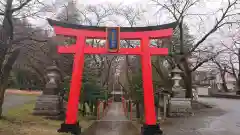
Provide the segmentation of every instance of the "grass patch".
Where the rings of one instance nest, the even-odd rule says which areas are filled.
[[[35,100],[30,102],[20,107],[12,109],[0,120],[0,135],[58,135],[57,130],[62,122],[63,121],[57,121],[45,119],[43,117],[37,116],[33,116],[32,113],[35,104]],[[81,117],[79,117],[80,121],[80,124],[83,128],[83,130],[89,126],[90,126],[91,122],[84,119],[81,119]],[[59,134],[61,135],[66,135],[68,134]]]

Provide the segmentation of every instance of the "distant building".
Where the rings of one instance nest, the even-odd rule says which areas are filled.
[[[225,77],[227,88],[230,90],[234,90],[235,89],[236,81],[236,80],[233,75],[230,74],[226,72]],[[222,79],[220,74],[219,72],[216,76],[216,83],[219,89],[221,89],[222,85],[223,81],[222,83]]]
[[[193,82],[193,84],[200,86],[208,86],[212,83],[210,82],[216,78],[216,76],[215,78],[216,72],[214,71],[196,71],[194,72],[193,72],[192,76]]]
[[[213,83],[212,82],[216,83],[217,86],[220,91],[222,88],[222,82],[223,84],[222,79],[220,74],[217,70],[213,70],[211,71],[196,71],[192,74],[193,76],[193,82],[195,85],[202,86],[209,86]],[[233,75],[230,74],[226,72],[225,76],[226,84],[229,90],[233,90],[235,89],[236,81]]]

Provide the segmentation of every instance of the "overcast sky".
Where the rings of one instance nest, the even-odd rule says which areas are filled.
[[[147,12],[144,16],[143,22],[142,23],[144,24],[138,24],[144,26],[146,26],[146,22],[144,22],[145,21],[149,21],[151,25],[162,24],[171,22],[168,17],[167,14],[162,12],[157,15],[155,14],[159,7],[154,6],[151,0],[76,0],[77,2],[77,7],[83,7],[81,6],[92,4],[90,5],[103,4],[112,4],[119,5],[117,4],[129,5],[137,7],[140,7],[146,10]],[[185,19],[185,23],[187,23],[189,28],[190,28],[190,33],[193,34],[196,38],[198,37],[202,37],[202,32],[206,33],[214,25],[215,21],[215,16],[217,15],[210,15],[209,18],[204,18],[203,22],[199,20],[200,19],[195,16],[189,16],[189,17]],[[227,5],[226,0],[201,0],[201,4],[198,5],[191,8],[189,12],[194,13],[200,13],[204,14],[205,13],[209,13],[215,11],[221,7],[225,5],[226,6]],[[46,21],[46,18],[53,18],[54,16],[55,15],[48,14],[42,18],[39,18],[29,19],[31,23],[41,27],[45,27],[49,25]],[[209,42],[204,42],[204,46],[207,43],[212,43],[215,47],[217,44],[217,42],[229,33],[226,29],[225,32],[219,34],[215,33],[212,37],[216,37],[214,38],[209,38],[207,39],[211,41]],[[39,0],[47,4],[55,3],[56,2],[61,3],[69,1],[70,0]],[[200,25],[200,21],[202,24],[201,31],[198,30],[198,26]],[[56,11],[52,11],[55,13],[60,9],[58,8],[57,7]],[[158,0],[161,1],[168,1],[166,0]]]
[[[108,4],[113,4],[117,5],[120,4],[129,5],[137,7],[141,7],[141,8],[146,10],[147,12],[144,16],[142,22],[139,22],[138,26],[142,26],[147,25],[146,22],[150,23],[150,25],[162,24],[172,22],[169,18],[169,17],[166,13],[162,12],[156,15],[155,13],[160,8],[155,6],[151,0],[76,0],[77,2],[77,7],[80,8],[84,6],[85,5],[92,5],[103,4],[101,5]],[[216,15],[209,15],[208,19],[207,17],[203,18],[203,21],[201,20],[196,16],[188,16],[185,20],[185,21],[190,29],[190,33],[194,35],[197,39],[203,36],[208,31],[212,28],[215,22],[215,19]],[[201,3],[193,7],[189,10],[189,13],[198,14],[204,14],[211,13],[219,9],[219,8],[227,5],[226,0],[201,0]],[[228,34],[227,30],[224,30],[226,31],[220,33],[216,33],[210,37],[214,37],[215,38],[208,38],[209,41],[211,39],[211,43],[219,42],[219,39],[221,39]],[[35,19],[31,19],[31,22],[39,26],[48,26],[48,24],[45,19],[33,18]],[[68,3],[66,2],[70,0],[42,0],[45,2],[43,3],[48,3],[48,4],[57,2],[63,4],[63,2]],[[53,18],[54,15],[48,14],[44,17]],[[55,13],[61,8],[56,8],[56,11],[52,11]],[[198,26],[201,26],[199,31]],[[166,1],[164,0],[159,0],[162,1]]]
[[[167,17],[164,13],[156,15],[154,15],[158,9],[151,1],[152,0],[76,0],[77,2],[78,7],[80,7],[87,4],[95,5],[98,4],[109,4],[109,3],[118,5],[119,4],[130,5],[140,7],[146,10],[147,10],[147,12],[144,17],[145,19],[143,20],[147,21],[146,20],[151,24],[153,25],[158,24],[168,23],[170,22]],[[205,13],[213,11],[217,9],[221,6],[222,3],[220,2],[223,0],[202,0],[203,2],[199,6],[192,8],[191,13]],[[197,17],[193,18],[187,18],[191,20],[189,20],[188,24],[191,29],[191,33],[195,35],[197,31],[198,33],[200,32],[195,29],[194,29],[198,20],[194,19]],[[47,23],[43,20],[35,19],[30,21],[33,23],[39,25],[47,25]],[[205,26],[207,30],[208,29],[211,28],[208,26],[212,26],[211,23],[211,19],[209,20],[208,18],[208,24]],[[44,0],[46,4],[47,3],[54,3],[56,0]],[[68,0],[57,0],[60,3],[64,1],[66,2]],[[47,17],[50,17],[51,19],[51,15]],[[214,23],[212,20],[212,24]],[[142,22],[145,23],[147,22]]]

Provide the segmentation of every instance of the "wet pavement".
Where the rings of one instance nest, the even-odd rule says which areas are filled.
[[[171,118],[168,122],[170,123],[166,123],[162,126],[163,132],[164,130],[164,135],[239,135],[240,131],[240,100],[229,99],[205,98],[199,98],[199,100],[206,103],[214,106],[214,108],[201,110],[194,115],[195,116],[176,118]],[[93,124],[90,128],[85,131],[83,135],[139,135],[139,133],[129,120],[124,116],[124,114],[121,103],[113,103],[105,117]]]
[[[163,132],[164,130],[164,135],[239,135],[240,131],[240,100],[235,99],[213,98],[199,98],[200,101],[210,104],[215,105],[215,107],[211,109],[205,109],[200,111],[194,116],[182,118],[173,118],[170,123],[166,123],[162,126]],[[139,135],[137,128],[125,117],[123,109],[121,103],[112,103],[108,111],[105,116],[100,120],[95,122],[94,124],[84,131],[83,135]],[[30,96],[25,96],[13,94],[7,94],[5,98],[4,106],[3,107],[5,113],[10,109],[28,102],[29,102],[35,99]]]
[[[240,133],[240,100],[229,99],[225,99],[221,98],[222,99],[212,98],[200,98],[199,100],[203,102],[205,102],[209,104],[215,105],[215,107],[211,109],[207,109],[199,111],[195,116],[184,118],[174,118],[172,123],[168,125],[162,126],[165,135],[239,135]]]
[[[119,102],[113,102],[109,108],[107,113],[106,114],[102,119],[95,122],[94,124],[84,131],[83,135],[139,135],[139,133],[136,127],[128,120],[124,114],[123,108],[121,103]]]

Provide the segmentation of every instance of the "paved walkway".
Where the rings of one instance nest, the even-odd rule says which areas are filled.
[[[3,114],[7,113],[8,110],[15,107],[20,106],[31,101],[35,100],[35,97],[31,96],[22,95],[9,93],[6,93],[4,100],[3,107]]]
[[[205,102],[209,104],[215,105],[215,107],[211,109],[201,110],[195,116],[183,118],[184,117],[178,118],[174,118],[172,122],[168,125],[166,124],[162,126],[164,134],[167,135],[239,135],[240,131],[240,109],[239,104],[240,106],[240,100],[229,99],[225,99],[221,98],[222,99],[212,98],[199,98],[200,101]]]
[[[83,134],[84,135],[139,135],[137,128],[128,120],[124,114],[123,108],[121,103],[115,102],[113,102],[110,107],[108,111],[105,116],[101,120],[97,121],[91,126],[87,129],[85,131]]]

